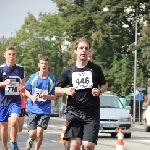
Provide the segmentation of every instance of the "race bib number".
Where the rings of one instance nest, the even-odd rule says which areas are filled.
[[[46,90],[44,90],[36,88],[35,87],[34,96],[35,94],[39,102],[40,101],[47,101],[43,99],[42,94],[44,94],[48,95],[48,91]]]
[[[90,71],[85,71],[83,72],[73,72],[72,75],[72,83],[74,88],[76,88],[76,90],[88,88],[92,88],[93,84],[92,79],[92,72]]]
[[[5,88],[5,95],[19,95],[19,82],[15,82],[17,81],[14,79],[10,80],[13,82],[9,85],[6,85]]]

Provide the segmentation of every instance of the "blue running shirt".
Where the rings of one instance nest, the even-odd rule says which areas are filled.
[[[50,94],[54,95],[55,94],[54,89],[55,91],[56,80],[54,76],[50,74],[49,74],[47,78],[44,79],[40,77],[38,72],[35,72],[37,73],[31,75],[29,79],[26,83],[25,85],[25,89],[31,92],[32,95],[36,95],[38,98],[39,99],[35,102],[34,102],[28,98],[26,104],[26,110],[28,113],[43,114],[50,114],[51,112],[51,100],[46,100],[45,102],[45,100],[43,101],[41,96],[40,98],[40,94],[44,91],[47,94],[52,95]]]
[[[7,79],[11,79],[12,81],[13,82],[9,85],[5,85],[7,86],[0,87],[0,106],[8,106],[12,103],[19,102],[21,103],[21,98],[19,92],[19,84],[20,80],[24,79],[24,67],[20,66],[22,65],[16,64],[12,67],[8,67],[7,64],[4,64],[0,66],[0,82],[2,82],[6,80]]]

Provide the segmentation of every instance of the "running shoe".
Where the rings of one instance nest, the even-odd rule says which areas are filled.
[[[19,150],[19,149],[16,142],[12,142],[10,139],[11,147],[12,145],[12,150]]]
[[[29,139],[28,141],[27,139],[26,146],[26,150],[30,150],[30,148],[32,148],[34,140],[33,139]]]

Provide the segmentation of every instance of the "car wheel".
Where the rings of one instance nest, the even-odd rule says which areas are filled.
[[[144,121],[144,131],[146,132],[150,132],[150,127],[148,127],[146,119]]]
[[[116,138],[116,134],[118,133],[111,133],[111,138]]]
[[[129,134],[124,134],[124,138],[131,138],[131,133],[127,133]]]

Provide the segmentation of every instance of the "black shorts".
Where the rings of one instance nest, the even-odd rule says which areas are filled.
[[[20,117],[24,117],[26,115],[25,108],[23,108],[22,107],[21,112],[19,116]],[[11,117],[11,114],[8,116]]]
[[[44,130],[46,130],[48,126],[48,123],[50,119],[50,114],[36,114],[28,113],[28,117],[27,124],[28,131],[37,129],[37,126],[40,126],[44,128]]]
[[[21,112],[19,116],[20,117],[24,117],[26,115],[25,108],[23,108],[22,107]]]
[[[67,126],[66,131],[64,135],[64,138],[62,139],[69,141],[69,138],[74,137],[82,138],[81,139],[82,141],[86,141],[91,142],[97,144],[99,130],[100,128],[100,116],[95,117],[95,116],[92,117],[90,116],[83,119],[79,118],[76,116],[70,113],[67,113],[66,116],[66,122]]]

